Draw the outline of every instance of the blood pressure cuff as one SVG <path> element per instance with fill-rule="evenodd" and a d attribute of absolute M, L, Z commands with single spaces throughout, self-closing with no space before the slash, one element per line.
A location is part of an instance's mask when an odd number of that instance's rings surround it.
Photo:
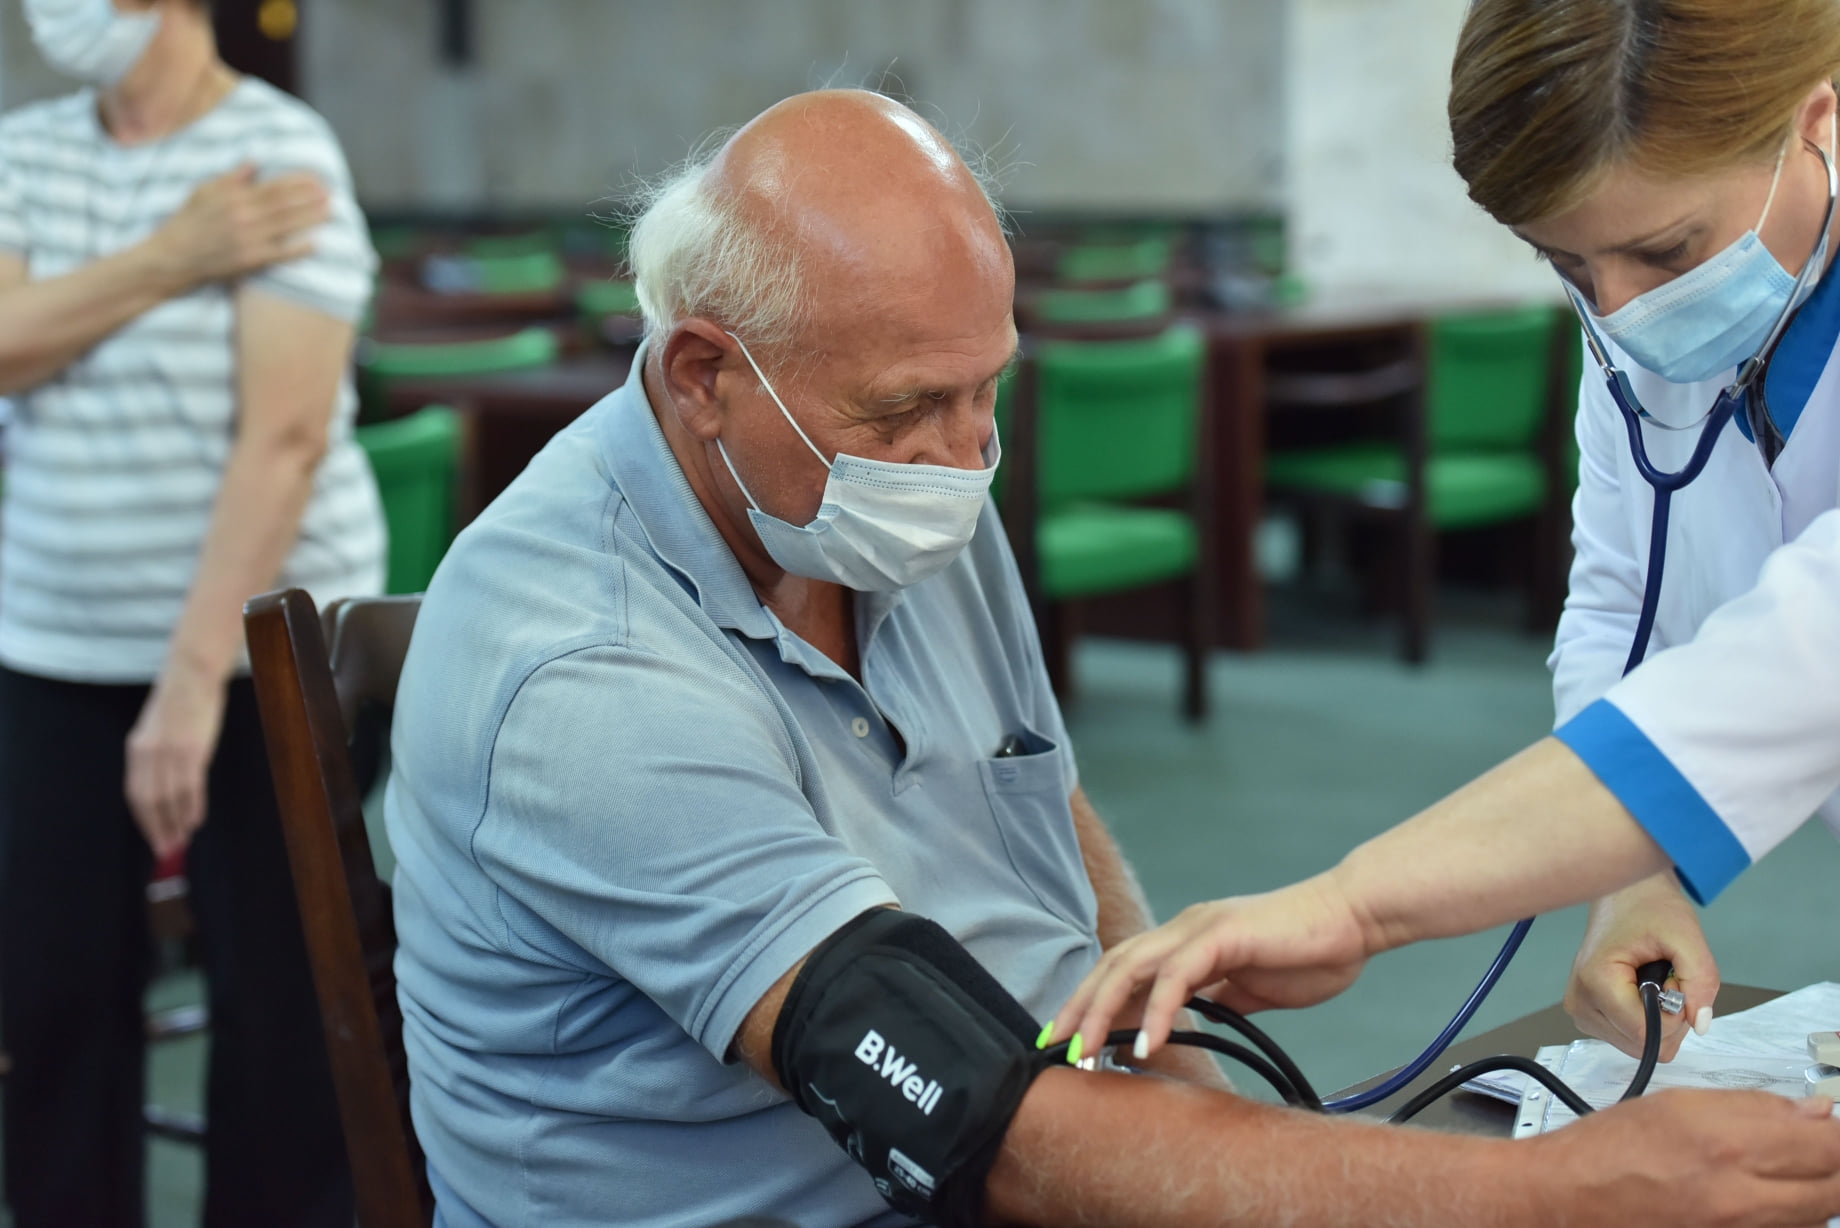
<path fill-rule="evenodd" d="M 869 1172 L 882 1196 L 899 1212 L 931 1222 L 954 1226 L 981 1223 L 984 1185 L 1011 1120 L 1039 1069 L 1033 1044 L 1038 1027 L 1027 1012 L 949 933 L 935 923 L 894 910 L 876 909 L 853 920 L 810 954 L 776 1021 L 772 1047 L 773 1068 L 800 1108 L 819 1121 L 846 1152 Z"/>

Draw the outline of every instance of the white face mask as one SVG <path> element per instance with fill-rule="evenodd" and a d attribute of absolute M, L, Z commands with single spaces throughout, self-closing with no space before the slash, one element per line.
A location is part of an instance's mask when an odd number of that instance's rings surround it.
<path fill-rule="evenodd" d="M 956 557 L 973 536 L 1001 453 L 995 430 L 984 450 L 984 467 L 973 471 L 944 466 L 886 462 L 840 453 L 829 462 L 793 418 L 739 337 L 735 337 L 746 359 L 784 417 L 829 472 L 820 509 L 808 526 L 795 526 L 761 511 L 719 439 L 717 444 L 725 463 L 750 505 L 749 519 L 773 560 L 790 573 L 863 591 L 892 591 L 911 585 L 940 571 Z"/>
<path fill-rule="evenodd" d="M 159 28 L 160 12 L 128 13 L 118 12 L 110 0 L 24 0 L 24 9 L 35 44 L 46 61 L 60 73 L 107 88 L 118 83 L 139 60 Z"/>

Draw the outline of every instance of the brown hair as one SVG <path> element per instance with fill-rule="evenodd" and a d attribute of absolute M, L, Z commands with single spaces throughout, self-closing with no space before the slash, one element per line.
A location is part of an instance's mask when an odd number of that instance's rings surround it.
<path fill-rule="evenodd" d="M 1456 166 L 1473 200 L 1506 226 L 1548 219 L 1582 202 L 1612 167 L 1626 162 L 1653 174 L 1686 176 L 1721 170 L 1750 158 L 1773 157 L 1810 89 L 1840 72 L 1840 4 L 1833 0 L 1475 0 L 1466 19 L 1455 56 L 1448 109 Z"/>

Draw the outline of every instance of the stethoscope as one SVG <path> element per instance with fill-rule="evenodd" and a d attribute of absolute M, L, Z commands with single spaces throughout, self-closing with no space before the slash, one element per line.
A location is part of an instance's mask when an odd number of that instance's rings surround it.
<path fill-rule="evenodd" d="M 1785 441 L 1767 406 L 1764 384 L 1768 366 L 1793 316 L 1823 272 L 1825 263 L 1811 256 L 1802 267 L 1790 296 L 1758 352 L 1740 366 L 1733 382 L 1720 393 L 1703 422 L 1699 440 L 1687 463 L 1679 471 L 1665 472 L 1654 465 L 1644 444 L 1643 420 L 1654 421 L 1640 403 L 1625 373 L 1614 364 L 1577 287 L 1561 275 L 1568 299 L 1581 324 L 1587 345 L 1602 373 L 1610 396 L 1622 415 L 1637 471 L 1654 493 L 1649 550 L 1642 602 L 1625 675 L 1641 663 L 1648 647 L 1658 609 L 1664 569 L 1672 495 L 1700 477 L 1723 430 L 1740 409 L 1745 410 L 1752 435 L 1767 464 L 1773 464 Z M 1830 234 L 1840 193 L 1840 177 L 1833 156 L 1816 145 L 1827 172 L 1829 197 L 1821 234 Z M 1671 427 L 1655 422 L 1660 429 L 1685 431 L 1688 427 Z"/>
<path fill-rule="evenodd" d="M 1652 418 L 1642 406 L 1627 376 L 1613 361 L 1579 289 L 1561 274 L 1567 297 L 1579 319 L 1588 348 L 1624 421 L 1635 466 L 1654 494 L 1648 559 L 1639 616 L 1623 674 L 1627 674 L 1643 661 L 1650 641 L 1661 595 L 1672 496 L 1696 480 L 1704 470 L 1723 430 L 1741 408 L 1767 464 L 1773 463 L 1785 442 L 1767 407 L 1763 378 L 1794 313 L 1826 269 L 1812 254 L 1797 277 L 1793 291 L 1758 352 L 1744 363 L 1701 421 L 1701 433 L 1688 462 L 1676 472 L 1665 472 L 1654 465 L 1644 444 L 1643 421 L 1649 421 L 1664 430 L 1689 430 L 1694 424 L 1673 428 Z M 1517 922 L 1481 981 L 1452 1020 L 1420 1056 L 1374 1088 L 1323 1104 L 1331 1112 L 1352 1112 L 1385 1100 L 1423 1073 L 1448 1047 L 1476 1013 L 1517 952 L 1534 921 L 1530 918 Z M 1827 150 L 1814 146 L 1823 159 L 1828 181 L 1828 204 L 1820 235 L 1830 235 L 1840 194 L 1840 173 Z"/>

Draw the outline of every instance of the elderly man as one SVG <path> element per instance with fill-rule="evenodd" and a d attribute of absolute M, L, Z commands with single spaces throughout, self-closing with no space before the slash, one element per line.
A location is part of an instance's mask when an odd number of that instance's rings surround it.
<path fill-rule="evenodd" d="M 1693 1222 L 1710 1207 L 1746 1206 L 1750 1170 L 1767 1162 L 1810 1176 L 1840 1163 L 1786 1103 L 1735 1098 L 1715 1125 L 1687 1099 L 1655 1098 L 1525 1146 L 1332 1122 L 1232 1097 L 1192 1054 L 1154 1076 L 1039 1068 L 1028 1042 L 1102 951 L 1147 923 L 1124 864 L 1083 796 L 1010 553 L 985 493 L 999 449 L 992 421 L 997 382 L 1016 351 L 1009 252 L 989 201 L 953 151 L 911 111 L 870 93 L 805 94 L 774 107 L 660 191 L 634 232 L 633 258 L 649 333 L 631 380 L 558 438 L 456 544 L 429 591 L 401 684 L 387 818 L 396 855 L 400 978 L 419 1132 L 445 1224 L 700 1225 L 765 1214 L 813 1228 L 912 1221 L 1149 1224 Z"/>

